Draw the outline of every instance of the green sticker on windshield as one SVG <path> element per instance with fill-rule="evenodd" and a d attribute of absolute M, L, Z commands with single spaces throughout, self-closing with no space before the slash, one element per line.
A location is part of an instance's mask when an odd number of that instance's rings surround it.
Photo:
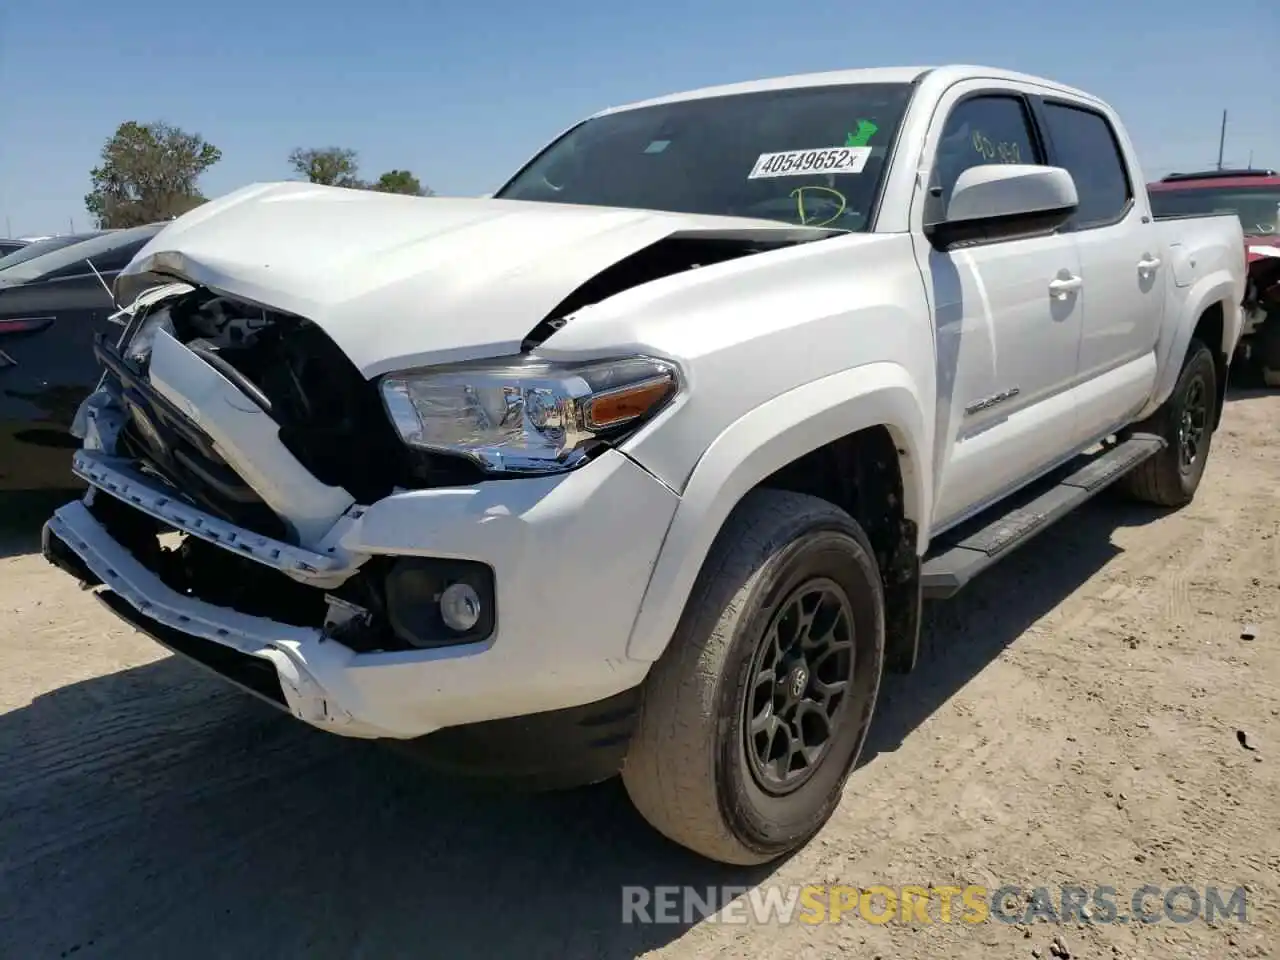
<path fill-rule="evenodd" d="M 850 147 L 866 147 L 870 140 L 878 130 L 878 126 L 874 122 L 864 119 L 858 119 L 856 131 L 847 134 L 845 146 Z"/>

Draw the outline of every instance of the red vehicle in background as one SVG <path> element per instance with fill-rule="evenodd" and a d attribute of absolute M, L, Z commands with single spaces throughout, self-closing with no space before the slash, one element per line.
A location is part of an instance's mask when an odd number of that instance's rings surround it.
<path fill-rule="evenodd" d="M 1171 174 L 1158 182 L 1147 185 L 1155 217 L 1235 213 L 1240 220 L 1245 237 L 1249 279 L 1244 306 L 1244 328 L 1235 360 L 1243 365 L 1257 369 L 1268 386 L 1280 387 L 1280 175 L 1274 170 L 1246 169 Z"/>

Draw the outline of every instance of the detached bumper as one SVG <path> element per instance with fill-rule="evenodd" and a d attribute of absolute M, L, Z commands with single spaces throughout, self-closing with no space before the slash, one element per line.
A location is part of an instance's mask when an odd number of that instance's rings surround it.
<path fill-rule="evenodd" d="M 295 626 L 217 606 L 173 590 L 114 539 L 82 502 L 61 507 L 45 527 L 45 556 L 87 584 L 104 586 L 99 596 L 116 613 L 167 646 L 319 728 L 347 736 L 408 740 L 446 729 L 575 709 L 584 723 L 608 724 L 627 693 L 640 685 L 650 664 L 626 658 L 628 636 L 677 500 L 676 495 L 619 453 L 608 452 L 587 467 L 558 477 L 492 482 L 470 488 L 401 492 L 370 505 L 334 533 L 346 557 L 423 556 L 473 560 L 489 565 L 495 572 L 497 623 L 494 634 L 483 643 L 394 652 L 356 653 L 312 627 Z M 129 499 L 90 478 L 100 492 L 130 503 Z M 580 711 L 603 700 L 609 709 Z M 242 543 L 256 536 L 243 530 Z"/>

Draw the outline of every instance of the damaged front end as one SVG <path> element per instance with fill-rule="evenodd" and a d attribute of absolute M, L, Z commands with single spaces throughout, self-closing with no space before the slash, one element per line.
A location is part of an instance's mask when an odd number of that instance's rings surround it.
<path fill-rule="evenodd" d="M 99 338 L 95 351 L 106 372 L 99 389 L 83 404 L 84 446 L 74 457 L 73 471 L 91 486 L 85 509 L 111 537 L 178 594 L 293 627 L 316 628 L 358 652 L 421 648 L 440 642 L 468 642 L 470 631 L 433 630 L 389 615 L 386 604 L 390 560 L 350 551 L 342 540 L 361 519 L 365 505 L 383 499 L 397 489 L 475 483 L 479 472 L 467 461 L 436 457 L 400 443 L 375 391 L 323 332 L 306 320 L 247 305 L 186 284 L 172 289 L 168 298 L 138 310 L 118 343 Z M 464 577 L 483 579 L 482 571 L 462 571 Z"/>
<path fill-rule="evenodd" d="M 106 586 L 98 595 L 116 614 L 174 650 L 309 722 L 356 736 L 384 736 L 392 731 L 362 728 L 334 697 L 335 680 L 355 655 L 483 643 L 493 630 L 493 572 L 482 563 L 444 558 L 374 556 L 350 547 L 369 503 L 383 499 L 398 488 L 474 482 L 477 470 L 461 460 L 448 463 L 399 443 L 374 389 L 322 332 L 302 319 L 255 308 L 189 285 L 173 285 L 166 298 L 140 305 L 118 343 L 100 338 L 95 347 L 106 374 L 78 415 L 84 446 L 73 458 L 73 471 L 90 485 L 84 500 L 59 509 L 45 529 L 45 557 L 90 587 Z M 440 615 L 439 597 L 459 582 L 483 600 L 475 622 L 449 626 Z M 317 670 L 330 674 L 326 683 L 315 680 Z"/>
<path fill-rule="evenodd" d="M 636 287 L 830 235 L 767 225 L 689 227 L 635 213 L 568 212 L 561 240 L 590 254 L 548 265 L 545 273 L 481 264 L 494 278 L 453 282 L 445 273 L 398 263 L 395 252 L 338 282 L 300 263 L 282 233 L 259 260 L 248 259 L 240 239 L 263 240 L 224 210 L 231 226 L 200 235 L 198 217 L 180 253 L 163 232 L 125 274 L 167 273 L 179 281 L 139 297 L 120 340 L 99 339 L 95 351 L 106 373 L 77 418 L 83 442 L 72 468 L 91 487 L 83 501 L 64 506 L 45 526 L 45 557 L 91 588 L 116 614 L 170 648 L 314 725 L 349 736 L 413 739 L 447 727 L 585 706 L 635 690 L 649 667 L 625 654 L 631 628 L 678 496 L 618 450 L 628 437 L 681 400 L 680 372 L 671 362 L 637 355 L 557 364 L 538 357 L 538 346 L 596 305 Z M 489 235 L 505 216 L 539 221 L 547 214 L 513 204 L 514 214 L 460 207 L 456 216 Z M 427 289 L 435 296 L 418 322 L 404 317 Z M 267 232 L 304 206 L 277 205 Z M 416 205 L 401 225 L 407 239 L 421 222 Z M 557 578 L 573 584 L 572 597 L 550 589 Z M 602 225 L 614 230 L 608 243 L 595 241 Z M 590 598 L 591 615 L 584 619 L 578 597 Z M 442 322 L 443 303 L 458 320 Z M 340 190 L 326 202 L 348 204 Z"/>
<path fill-rule="evenodd" d="M 391 713 L 382 718 L 350 680 L 363 655 L 483 649 L 494 633 L 495 589 L 492 567 L 466 558 L 391 556 L 364 547 L 380 538 L 362 529 L 368 503 L 385 502 L 397 490 L 475 483 L 480 471 L 469 462 L 418 451 L 400 443 L 374 388 L 313 323 L 176 283 L 160 297 L 140 298 L 119 342 L 99 338 L 95 348 L 106 374 L 76 416 L 84 445 L 73 457 L 73 471 L 91 487 L 82 501 L 60 508 L 45 527 L 44 556 L 96 593 L 113 612 L 156 640 L 307 722 L 348 736 L 403 737 L 429 732 L 437 724 Z M 475 611 L 451 617 L 445 604 L 451 590 Z"/>
<path fill-rule="evenodd" d="M 139 306 L 118 342 L 100 339 L 95 348 L 106 373 L 77 416 L 84 447 L 74 455 L 73 470 L 90 485 L 84 500 L 60 508 L 45 526 L 44 556 L 88 587 L 116 614 L 160 643 L 313 725 L 348 736 L 412 740 L 445 727 L 563 707 L 563 698 L 585 704 L 616 695 L 637 684 L 646 667 L 625 662 L 625 641 L 646 570 L 662 534 L 644 519 L 674 512 L 675 495 L 629 461 L 594 446 L 587 456 L 608 461 L 597 471 L 510 472 L 487 469 L 482 457 L 451 454 L 407 439 L 384 402 L 385 383 L 365 378 L 316 324 L 183 282 Z M 595 612 L 600 627 L 618 638 L 615 652 L 574 627 L 576 612 L 545 606 L 536 563 L 568 537 L 589 569 L 577 576 L 586 591 L 605 597 Z M 588 543 L 573 527 L 599 532 L 609 516 L 638 554 L 619 559 L 612 537 Z M 566 646 L 567 665 L 557 664 L 531 640 L 546 628 L 546 642 Z M 493 655 L 502 604 L 510 643 Z M 483 482 L 519 476 L 518 484 Z"/>

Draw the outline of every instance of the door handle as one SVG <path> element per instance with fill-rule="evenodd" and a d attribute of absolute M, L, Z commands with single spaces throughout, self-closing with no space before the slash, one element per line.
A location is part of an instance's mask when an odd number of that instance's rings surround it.
<path fill-rule="evenodd" d="M 1138 267 L 1139 271 L 1144 273 L 1153 272 L 1162 264 L 1160 258 L 1144 258 L 1138 262 Z"/>
<path fill-rule="evenodd" d="M 1070 294 L 1075 292 L 1082 288 L 1083 284 L 1083 278 L 1076 276 L 1072 276 L 1067 278 L 1053 280 L 1049 284 L 1049 289 L 1052 295 L 1058 299 L 1066 299 Z"/>

